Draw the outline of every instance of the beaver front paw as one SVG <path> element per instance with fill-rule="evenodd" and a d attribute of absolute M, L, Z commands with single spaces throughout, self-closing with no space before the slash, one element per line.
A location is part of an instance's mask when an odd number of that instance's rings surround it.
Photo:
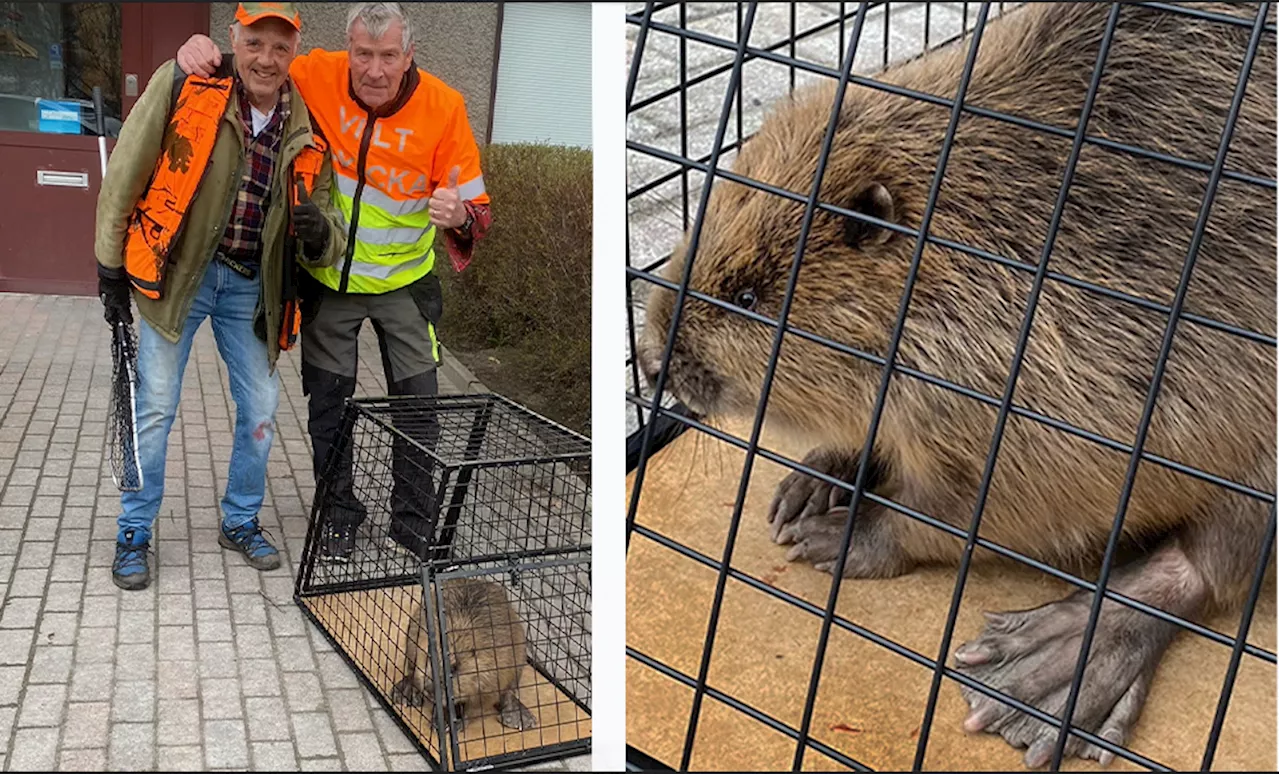
<path fill-rule="evenodd" d="M 537 727 L 537 718 L 518 700 L 500 707 L 499 721 L 504 727 L 515 730 L 527 730 Z"/>
<path fill-rule="evenodd" d="M 1061 719 L 1073 677 L 1089 612 L 1090 596 L 1082 593 L 1030 610 L 987 615 L 987 623 L 979 636 L 956 650 L 957 670 L 1003 693 Z M 1172 634 L 1171 627 L 1149 616 L 1107 602 L 1099 619 L 1072 724 L 1117 745 L 1123 745 L 1142 709 L 1154 670 Z M 964 685 L 960 688 L 971 709 L 963 724 L 966 732 L 998 733 L 1015 748 L 1025 748 L 1024 765 L 1034 769 L 1049 762 L 1060 730 Z M 1071 735 L 1063 755 L 1096 759 L 1105 767 L 1115 754 Z"/>
<path fill-rule="evenodd" d="M 412 675 L 408 675 L 399 681 L 393 688 L 391 692 L 391 699 L 397 703 L 415 707 L 422 707 L 428 700 L 427 693 Z"/>
<path fill-rule="evenodd" d="M 842 501 L 848 503 L 849 492 L 841 488 L 799 471 L 792 471 L 778 486 L 768 512 L 768 520 L 771 526 L 771 536 L 776 543 L 786 543 L 785 528 L 796 520 L 823 515 Z M 817 448 L 809 452 L 802 461 L 804 465 L 827 475 L 851 483 L 855 480 L 858 468 L 858 454 L 847 450 L 830 448 Z"/>
<path fill-rule="evenodd" d="M 880 506 L 864 502 L 857 513 L 842 576 L 848 578 L 892 578 L 907 572 L 912 567 L 892 534 L 888 520 L 891 515 Z M 810 562 L 820 572 L 833 572 L 841 549 L 849 513 L 847 503 L 828 510 L 820 515 L 806 516 L 787 524 L 778 534 L 777 542 L 791 545 L 786 561 L 792 562 L 802 560 Z"/>

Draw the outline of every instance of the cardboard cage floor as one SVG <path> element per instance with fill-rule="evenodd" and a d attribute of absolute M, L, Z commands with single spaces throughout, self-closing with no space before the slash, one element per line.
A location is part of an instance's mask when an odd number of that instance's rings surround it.
<path fill-rule="evenodd" d="M 933 671 L 859 636 L 833 626 L 811 727 L 811 737 L 876 770 L 908 770 L 912 767 Z M 820 618 L 729 578 L 708 676 L 709 685 L 797 729 L 800 724 L 821 625 Z M 746 453 L 692 429 L 650 458 L 636 522 L 718 561 L 722 555 Z M 627 645 L 696 679 L 717 578 L 713 570 L 636 533 L 627 555 Z M 1149 697 L 1127 747 L 1175 770 L 1199 770 L 1230 655 L 1230 647 L 1184 632 L 1177 636 L 1155 676 Z M 851 621 L 931 659 L 937 655 L 956 579 L 955 567 L 929 567 L 887 581 L 844 580 L 836 612 Z M 786 548 L 770 541 L 765 516 L 776 485 L 789 471 L 757 456 L 732 559 L 734 568 L 824 609 L 832 578 L 806 564 L 785 562 Z M 1276 770 L 1276 666 L 1244 655 L 1214 763 L 1213 770 Z M 692 770 L 791 770 L 795 741 L 710 696 L 704 700 L 690 765 Z M 627 658 L 627 743 L 671 767 L 679 766 L 694 691 L 632 658 Z M 1071 587 L 1027 567 L 975 561 L 971 568 L 951 650 L 981 631 L 981 611 L 1024 609 L 1063 597 Z M 960 725 L 968 709 L 955 682 L 944 677 L 924 763 L 925 770 L 1023 771 L 1022 754 L 992 734 L 965 735 Z M 1273 573 L 1263 588 L 1248 641 L 1273 652 L 1276 646 L 1276 591 Z M 804 770 L 846 770 L 839 763 L 811 749 L 804 758 Z M 764 433 L 765 447 L 799 461 L 807 451 Z M 1234 638 L 1239 619 L 1235 614 L 1203 622 Z M 1063 769 L 1100 771 L 1098 762 L 1068 759 Z M 1144 770 L 1119 758 L 1107 770 Z M 745 439 L 751 427 L 727 425 L 723 429 Z M 629 499 L 635 474 L 628 476 Z"/>
<path fill-rule="evenodd" d="M 404 653 L 408 610 L 416 608 L 422 595 L 421 585 L 411 584 L 399 587 L 332 593 L 303 598 L 302 602 L 380 694 L 386 697 L 404 674 L 400 655 Z M 521 675 L 520 699 L 539 721 L 537 727 L 522 732 L 504 728 L 494 712 L 469 721 L 460 735 L 458 769 L 483 758 L 534 750 L 541 747 L 587 739 L 591 737 L 591 718 L 567 695 L 531 666 L 525 665 Z M 415 736 L 438 761 L 442 759 L 430 706 L 418 708 L 392 702 L 391 706 Z"/>

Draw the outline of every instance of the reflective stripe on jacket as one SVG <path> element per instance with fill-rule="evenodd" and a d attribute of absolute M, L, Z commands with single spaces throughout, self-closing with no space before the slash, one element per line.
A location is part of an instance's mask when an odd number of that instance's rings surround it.
<path fill-rule="evenodd" d="M 334 174 L 332 200 L 347 232 L 346 254 L 335 267 L 306 267 L 319 282 L 342 293 L 383 293 L 413 284 L 434 269 L 437 232 L 430 222 L 429 199 L 436 189 L 446 185 L 450 169 L 459 166 L 459 198 L 487 205 L 479 154 L 461 95 L 428 73 L 411 66 L 396 98 L 376 113 L 367 109 L 351 91 L 347 52 L 313 51 L 294 60 L 289 73 L 331 148 Z"/>

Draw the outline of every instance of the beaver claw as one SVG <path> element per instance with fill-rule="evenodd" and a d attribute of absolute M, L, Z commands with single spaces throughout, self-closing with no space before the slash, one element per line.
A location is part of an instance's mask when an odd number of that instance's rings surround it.
<path fill-rule="evenodd" d="M 988 621 L 980 635 L 955 651 L 957 670 L 991 687 L 1060 719 L 1070 689 L 1089 612 L 1090 597 L 1082 592 L 1066 599 L 1030 610 L 986 615 Z M 1169 640 L 1168 625 L 1136 611 L 1117 609 L 1108 603 L 1099 619 L 1072 724 L 1117 745 L 1123 745 L 1139 715 L 1146 698 L 1152 674 Z M 1015 748 L 1025 748 L 1024 765 L 1034 769 L 1050 761 L 1060 730 L 964 685 L 960 689 L 971 710 L 963 723 L 964 731 L 998 733 Z M 1098 760 L 1105 767 L 1115 754 L 1071 735 L 1066 744 L 1064 755 Z"/>
<path fill-rule="evenodd" d="M 502 697 L 499 707 L 500 713 L 499 718 L 502 725 L 508 728 L 516 730 L 525 730 L 535 728 L 537 724 L 537 719 L 519 700 L 512 692 Z"/>
<path fill-rule="evenodd" d="M 826 514 L 829 510 L 849 501 L 848 491 L 799 471 L 792 471 L 778 486 L 768 512 L 772 540 L 780 544 L 789 542 L 785 528 L 794 521 Z M 858 467 L 858 457 L 846 451 L 828 448 L 817 448 L 809 452 L 802 461 L 804 465 L 825 474 L 851 483 L 855 480 Z"/>
<path fill-rule="evenodd" d="M 846 508 L 833 508 L 818 514 L 811 515 L 783 525 L 775 531 L 774 540 L 781 545 L 790 545 L 786 558 L 787 562 L 804 561 L 812 563 L 820 571 L 829 571 L 830 567 L 838 557 L 848 514 Z"/>
<path fill-rule="evenodd" d="M 391 692 L 391 697 L 394 702 L 415 707 L 422 707 L 428 700 L 427 694 L 411 674 L 403 678 L 394 686 Z"/>
<path fill-rule="evenodd" d="M 877 505 L 866 502 L 856 517 L 842 576 L 846 578 L 892 578 L 908 571 L 912 565 L 895 541 L 885 510 Z M 820 572 L 833 573 L 842 547 L 849 515 L 847 502 L 820 514 L 805 517 L 787 524 L 778 531 L 776 541 L 781 544 L 791 544 L 786 559 L 790 562 L 803 560 L 811 563 Z"/>

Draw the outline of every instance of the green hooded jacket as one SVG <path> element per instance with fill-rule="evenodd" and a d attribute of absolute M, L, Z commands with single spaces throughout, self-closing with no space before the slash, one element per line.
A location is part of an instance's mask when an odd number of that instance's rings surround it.
<path fill-rule="evenodd" d="M 152 300 L 134 289 L 132 296 L 143 319 L 168 340 L 176 344 L 209 264 L 225 232 L 247 163 L 238 99 L 229 98 L 206 172 L 169 256 L 160 299 Z M 285 261 L 295 259 L 308 266 L 333 266 L 345 252 L 346 235 L 336 210 L 329 204 L 333 165 L 328 151 L 310 197 L 329 222 L 329 240 L 322 255 L 304 257 L 300 248 L 295 256 L 285 256 L 291 201 L 287 169 L 304 147 L 314 145 L 309 113 L 295 87 L 288 116 L 273 169 L 270 203 L 265 214 L 260 272 L 261 292 L 253 325 L 260 338 L 265 338 L 271 370 L 275 368 L 280 349 L 277 336 L 283 314 L 281 297 Z M 95 245 L 96 261 L 108 269 L 122 268 L 128 221 L 151 181 L 160 156 L 175 89 L 176 63 L 171 59 L 158 68 L 128 116 L 112 151 L 97 203 Z M 225 57 L 217 75 L 225 77 L 234 73 L 232 57 Z"/>

